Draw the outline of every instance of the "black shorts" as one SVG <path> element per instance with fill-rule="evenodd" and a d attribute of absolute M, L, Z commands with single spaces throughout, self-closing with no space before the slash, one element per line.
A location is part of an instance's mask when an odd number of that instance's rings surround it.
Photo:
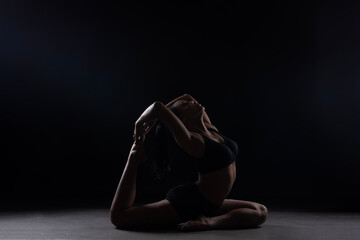
<path fill-rule="evenodd" d="M 183 222 L 195 219 L 200 215 L 211 216 L 214 212 L 220 208 L 220 206 L 214 204 L 208 201 L 201 193 L 198 189 L 194 182 L 191 184 L 184 184 L 173 188 L 167 193 L 166 198 L 173 206 Z"/>

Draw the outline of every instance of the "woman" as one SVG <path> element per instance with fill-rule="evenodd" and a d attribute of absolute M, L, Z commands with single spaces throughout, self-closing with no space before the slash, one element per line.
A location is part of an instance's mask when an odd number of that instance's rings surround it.
<path fill-rule="evenodd" d="M 217 128 L 212 124 L 203 106 L 196 101 L 192 96 L 186 94 L 175 99 L 166 105 L 158 101 L 149 106 L 136 121 L 134 133 L 134 142 L 130 151 L 126 165 L 111 206 L 111 221 L 117 228 L 146 228 L 179 226 L 180 230 L 187 231 L 217 229 L 227 229 L 255 227 L 264 223 L 267 217 L 267 208 L 259 203 L 238 200 L 226 199 L 232 187 L 236 177 L 236 170 L 235 161 L 238 149 L 236 143 L 218 132 Z M 144 142 L 146 135 L 154 125 L 156 121 L 160 121 L 171 133 L 178 147 L 183 150 L 188 158 L 192 159 L 198 170 L 198 179 L 195 183 L 177 186 L 169 191 L 164 200 L 140 206 L 133 206 L 136 190 L 136 182 L 138 165 L 146 159 L 146 154 L 144 150 Z"/>

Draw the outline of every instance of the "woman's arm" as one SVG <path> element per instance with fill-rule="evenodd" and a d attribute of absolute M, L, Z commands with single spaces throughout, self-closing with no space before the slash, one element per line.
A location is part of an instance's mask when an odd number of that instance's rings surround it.
<path fill-rule="evenodd" d="M 159 120 L 164 123 L 166 127 L 170 130 L 177 144 L 182 148 L 189 154 L 193 156 L 201 156 L 204 150 L 205 150 L 205 146 L 202 137 L 192 133 L 187 129 L 180 119 L 161 102 L 157 101 L 149 106 L 138 119 L 135 124 L 135 139 L 142 140 L 153 125 L 154 121 Z"/>

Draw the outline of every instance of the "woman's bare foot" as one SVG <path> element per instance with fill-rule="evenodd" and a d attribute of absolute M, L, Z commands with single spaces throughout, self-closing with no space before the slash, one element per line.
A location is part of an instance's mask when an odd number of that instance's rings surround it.
<path fill-rule="evenodd" d="M 212 218 L 201 215 L 197 218 L 198 219 L 188 221 L 186 222 L 178 228 L 182 231 L 198 231 L 207 230 L 211 229 L 212 225 L 211 224 L 211 219 Z"/>

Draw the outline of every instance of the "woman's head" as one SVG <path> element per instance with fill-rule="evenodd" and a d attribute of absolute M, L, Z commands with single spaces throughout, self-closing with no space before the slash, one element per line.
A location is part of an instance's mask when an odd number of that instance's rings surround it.
<path fill-rule="evenodd" d="M 195 100 L 191 101 L 182 100 L 178 100 L 170 106 L 170 110 L 175 113 L 175 114 L 178 118 L 184 122 L 190 122 L 200 120 L 205 110 L 205 108 Z"/>

